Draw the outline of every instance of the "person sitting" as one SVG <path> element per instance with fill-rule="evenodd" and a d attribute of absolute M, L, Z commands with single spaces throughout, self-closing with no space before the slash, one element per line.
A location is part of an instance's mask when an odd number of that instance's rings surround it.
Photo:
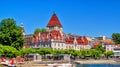
<path fill-rule="evenodd" d="M 9 63 L 8 67 L 15 67 L 15 59 L 13 58 Z"/>
<path fill-rule="evenodd" d="M 22 63 L 24 63 L 24 59 L 22 57 L 20 61 Z"/>
<path fill-rule="evenodd" d="M 1 64 L 5 66 L 9 65 L 8 64 L 8 61 L 4 59 L 6 58 L 2 57 L 1 60 Z"/>
<path fill-rule="evenodd" d="M 5 62 L 5 60 L 3 56 L 1 59 L 1 62 Z"/>

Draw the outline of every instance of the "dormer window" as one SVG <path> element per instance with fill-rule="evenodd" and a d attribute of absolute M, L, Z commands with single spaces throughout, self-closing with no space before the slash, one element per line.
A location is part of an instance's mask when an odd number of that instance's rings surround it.
<path fill-rule="evenodd" d="M 60 27 L 57 28 L 60 30 Z"/>

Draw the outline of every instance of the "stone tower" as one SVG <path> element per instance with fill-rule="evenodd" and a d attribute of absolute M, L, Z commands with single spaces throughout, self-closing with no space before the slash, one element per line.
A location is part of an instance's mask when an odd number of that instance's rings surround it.
<path fill-rule="evenodd" d="M 47 28 L 46 29 L 48 32 L 54 30 L 60 31 L 62 35 L 62 29 L 63 29 L 61 24 L 56 14 L 54 13 L 51 18 L 47 25 Z"/>
<path fill-rule="evenodd" d="M 23 23 L 21 23 L 21 26 L 23 35 L 25 35 L 25 32 Z"/>

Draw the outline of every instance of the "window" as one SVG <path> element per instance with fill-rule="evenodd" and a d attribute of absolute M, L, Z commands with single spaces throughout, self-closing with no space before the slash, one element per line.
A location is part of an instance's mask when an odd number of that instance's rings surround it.
<path fill-rule="evenodd" d="M 56 47 L 56 42 L 55 45 Z"/>
<path fill-rule="evenodd" d="M 58 48 L 60 45 L 61 44 L 58 44 Z"/>
<path fill-rule="evenodd" d="M 68 48 L 68 46 L 65 47 Z"/>
<path fill-rule="evenodd" d="M 62 46 L 63 48 L 63 43 Z"/>
<path fill-rule="evenodd" d="M 72 47 L 73 49 L 73 46 Z"/>
<path fill-rule="evenodd" d="M 43 47 L 43 45 L 40 46 Z"/>
<path fill-rule="evenodd" d="M 60 30 L 60 27 L 57 28 Z"/>
<path fill-rule="evenodd" d="M 48 46 L 49 48 L 49 43 Z"/>
<path fill-rule="evenodd" d="M 46 44 L 46 47 L 48 47 L 48 44 Z"/>

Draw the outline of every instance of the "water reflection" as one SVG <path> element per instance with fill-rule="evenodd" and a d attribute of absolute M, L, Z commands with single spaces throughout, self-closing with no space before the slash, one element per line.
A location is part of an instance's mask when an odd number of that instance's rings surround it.
<path fill-rule="evenodd" d="M 120 64 L 77 64 L 76 67 L 120 67 Z"/>

